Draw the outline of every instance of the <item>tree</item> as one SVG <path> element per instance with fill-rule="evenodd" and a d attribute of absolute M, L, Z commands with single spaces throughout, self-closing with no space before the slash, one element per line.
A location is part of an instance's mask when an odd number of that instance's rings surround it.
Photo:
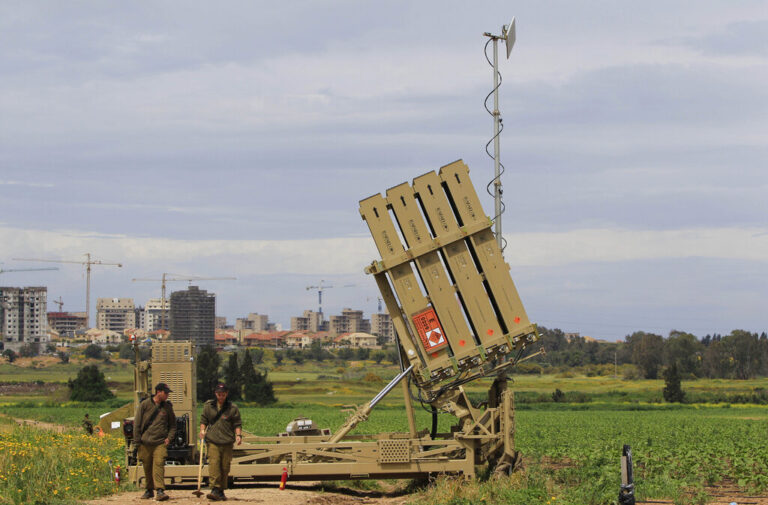
<path fill-rule="evenodd" d="M 126 359 L 133 360 L 135 356 L 135 353 L 133 348 L 133 344 L 129 342 L 123 342 L 118 347 L 118 355 L 120 359 Z"/>
<path fill-rule="evenodd" d="M 254 364 L 259 364 L 263 363 L 263 361 L 265 353 L 264 349 L 260 348 L 252 348 L 250 351 L 252 360 Z"/>
<path fill-rule="evenodd" d="M 322 348 L 322 344 L 320 339 L 315 339 L 311 344 L 308 353 L 311 358 L 316 361 L 321 362 L 326 358 L 326 351 Z"/>
<path fill-rule="evenodd" d="M 283 364 L 282 363 L 285 358 L 285 354 L 281 351 L 275 351 L 274 354 L 275 361 L 277 365 Z"/>
<path fill-rule="evenodd" d="M 700 376 L 702 374 L 701 365 L 701 354 L 704 350 L 704 346 L 697 340 L 695 336 L 689 333 L 672 330 L 664 345 L 664 361 L 667 366 L 676 364 L 680 374 Z"/>
<path fill-rule="evenodd" d="M 246 401 L 250 402 L 254 402 L 260 405 L 268 405 L 276 402 L 272 384 L 267 379 L 267 373 L 262 374 L 255 370 L 252 359 L 247 348 L 243 357 L 243 362 L 240 369 L 243 386 L 243 394 Z"/>
<path fill-rule="evenodd" d="M 732 358 L 734 367 L 734 378 L 742 380 L 753 378 L 756 374 L 760 367 L 761 352 L 757 333 L 752 333 L 742 330 L 733 330 L 730 335 L 723 338 L 722 342 L 730 358 Z"/>
<path fill-rule="evenodd" d="M 631 337 L 633 350 L 632 356 L 633 362 L 640 367 L 646 379 L 656 379 L 658 376 L 658 367 L 663 363 L 664 340 L 662 336 L 654 334 L 642 332 L 634 332 Z"/>
<path fill-rule="evenodd" d="M 90 344 L 84 349 L 84 354 L 86 358 L 95 359 L 102 359 L 104 354 L 102 349 L 99 345 L 95 344 Z"/>
<path fill-rule="evenodd" d="M 304 353 L 302 351 L 295 349 L 288 349 L 287 355 L 288 359 L 293 360 L 297 365 L 301 365 L 305 359 Z"/>
<path fill-rule="evenodd" d="M 68 386 L 70 390 L 70 400 L 74 401 L 95 402 L 107 400 L 114 397 L 113 393 L 109 390 L 103 374 L 96 365 L 88 365 L 79 370 L 76 380 L 68 380 Z"/>
<path fill-rule="evenodd" d="M 219 369 L 221 362 L 220 357 L 215 349 L 211 345 L 200 348 L 197 358 L 197 401 L 204 401 L 210 398 L 213 391 L 219 380 Z"/>
<path fill-rule="evenodd" d="M 233 352 L 230 356 L 228 362 L 224 369 L 224 379 L 229 391 L 228 398 L 233 401 L 237 401 L 241 398 L 242 388 L 242 376 L 239 369 L 237 353 Z M 248 353 L 247 348 L 245 353 Z"/>
<path fill-rule="evenodd" d="M 343 347 L 338 350 L 337 357 L 342 360 L 344 361 L 348 361 L 349 360 L 353 357 L 354 353 L 352 349 L 347 347 Z"/>
<path fill-rule="evenodd" d="M 674 363 L 665 369 L 663 375 L 665 382 L 665 386 L 663 390 L 663 397 L 666 402 L 675 403 L 682 403 L 686 394 L 682 391 L 680 374 L 676 363 Z"/>
<path fill-rule="evenodd" d="M 38 355 L 38 347 L 34 344 L 29 343 L 22 346 L 19 351 L 19 355 L 22 357 L 34 357 Z"/>
<path fill-rule="evenodd" d="M 2 356 L 3 356 L 7 359 L 9 363 L 13 363 L 16 359 L 17 358 L 17 354 L 11 349 L 6 349 L 2 352 Z"/>
<path fill-rule="evenodd" d="M 368 359 L 370 355 L 370 349 L 361 347 L 356 350 L 356 358 L 359 360 L 363 361 Z"/>
<path fill-rule="evenodd" d="M 69 363 L 70 358 L 69 354 L 63 351 L 59 351 L 57 355 L 59 359 L 61 364 L 65 364 Z"/>
<path fill-rule="evenodd" d="M 376 350 L 372 355 L 372 359 L 378 364 L 382 364 L 381 363 L 386 357 L 386 353 L 380 350 Z"/>

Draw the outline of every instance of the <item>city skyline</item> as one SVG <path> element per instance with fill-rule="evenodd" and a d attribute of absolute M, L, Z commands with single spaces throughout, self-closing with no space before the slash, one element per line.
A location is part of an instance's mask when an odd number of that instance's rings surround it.
<path fill-rule="evenodd" d="M 741 329 L 758 332 L 768 329 L 768 201 L 768 149 L 768 53 L 764 35 L 768 20 L 763 2 L 706 1 L 694 5 L 656 1 L 631 4 L 493 1 L 479 6 L 450 1 L 356 5 L 339 2 L 263 5 L 238 1 L 214 8 L 203 2 L 171 2 L 156 6 L 6 2 L 0 9 L 0 256 L 3 269 L 46 266 L 11 258 L 83 259 L 85 253 L 124 268 L 93 268 L 90 324 L 98 297 L 159 298 L 160 284 L 130 282 L 135 277 L 157 278 L 164 272 L 210 277 L 233 276 L 238 280 L 201 282 L 200 288 L 217 294 L 217 312 L 231 318 L 257 311 L 286 326 L 291 317 L 317 305 L 317 293 L 305 289 L 322 281 L 335 287 L 323 293 L 323 312 L 337 314 L 346 306 L 373 312 L 379 295 L 375 281 L 362 270 L 379 256 L 358 211 L 358 201 L 460 158 L 467 163 L 479 194 L 492 177 L 493 165 L 484 152 L 493 124 L 482 103 L 492 86 L 492 73 L 483 55 L 484 31 L 496 33 L 515 15 L 518 40 L 509 60 L 501 60 L 500 108 L 505 127 L 502 136 L 505 256 L 531 322 L 615 341 L 639 329 L 665 335 L 674 329 L 703 335 Z M 84 268 L 61 264 L 59 271 L 0 273 L 0 286 L 48 286 L 51 300 L 63 297 L 65 311 L 84 311 Z M 486 215 L 492 213 L 492 198 L 481 196 Z"/>

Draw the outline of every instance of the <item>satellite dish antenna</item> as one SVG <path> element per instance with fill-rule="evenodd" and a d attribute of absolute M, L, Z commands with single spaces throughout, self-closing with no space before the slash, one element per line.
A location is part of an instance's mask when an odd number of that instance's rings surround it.
<path fill-rule="evenodd" d="M 515 43 L 516 37 L 515 19 L 516 18 L 512 17 L 510 24 L 506 25 L 502 28 L 503 36 L 506 42 L 506 53 L 507 59 L 509 59 L 512 49 Z"/>

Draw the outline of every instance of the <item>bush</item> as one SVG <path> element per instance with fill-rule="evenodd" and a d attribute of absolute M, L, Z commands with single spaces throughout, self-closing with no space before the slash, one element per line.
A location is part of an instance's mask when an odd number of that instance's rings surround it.
<path fill-rule="evenodd" d="M 293 349 L 289 349 L 287 353 L 287 358 L 293 360 L 297 365 L 301 365 L 305 360 L 305 356 L 303 352 L 299 350 Z"/>
<path fill-rule="evenodd" d="M 90 344 L 84 349 L 84 354 L 86 358 L 95 359 L 101 359 L 105 356 L 103 350 L 98 344 Z"/>
<path fill-rule="evenodd" d="M 682 390 L 681 384 L 681 380 L 677 365 L 674 363 L 666 369 L 663 374 L 665 385 L 663 392 L 664 401 L 672 403 L 682 403 L 685 398 L 685 394 Z"/>
<path fill-rule="evenodd" d="M 516 372 L 522 374 L 541 375 L 543 371 L 542 367 L 535 363 L 529 363 L 525 362 L 517 365 L 515 369 Z"/>
<path fill-rule="evenodd" d="M 634 366 L 625 366 L 623 372 L 623 378 L 626 380 L 639 380 L 641 377 L 639 370 Z"/>
<path fill-rule="evenodd" d="M 93 402 L 97 402 L 107 400 L 115 397 L 108 388 L 103 374 L 96 365 L 89 365 L 84 367 L 79 371 L 76 380 L 68 380 L 68 386 L 70 390 L 70 400 L 74 401 Z"/>
<path fill-rule="evenodd" d="M 61 364 L 65 364 L 69 363 L 70 357 L 68 353 L 61 351 L 57 354 Z"/>
<path fill-rule="evenodd" d="M 33 357 L 38 355 L 38 347 L 34 344 L 25 344 L 20 348 L 19 353 L 21 357 Z"/>
<path fill-rule="evenodd" d="M 14 351 L 10 349 L 7 349 L 2 352 L 2 356 L 6 358 L 7 359 L 9 363 L 13 363 L 16 359 L 17 355 Z"/>
<path fill-rule="evenodd" d="M 351 359 L 354 355 L 354 353 L 352 349 L 347 347 L 342 347 L 344 348 L 340 348 L 337 352 L 337 356 L 340 360 L 347 361 Z"/>

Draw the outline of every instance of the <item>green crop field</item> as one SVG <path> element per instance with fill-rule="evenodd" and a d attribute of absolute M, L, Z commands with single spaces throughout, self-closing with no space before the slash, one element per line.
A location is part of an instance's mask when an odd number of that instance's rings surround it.
<path fill-rule="evenodd" d="M 727 483 L 749 493 L 768 492 L 768 406 L 728 404 L 729 399 L 740 402 L 764 398 L 768 379 L 742 381 L 715 379 L 683 380 L 683 389 L 694 404 L 662 404 L 662 380 L 629 380 L 607 376 L 587 376 L 568 373 L 559 375 L 514 375 L 512 386 L 516 393 L 517 446 L 524 459 L 523 469 L 503 481 L 477 481 L 470 483 L 441 478 L 436 486 L 415 489 L 412 502 L 432 504 L 525 503 L 589 505 L 615 502 L 620 482 L 619 460 L 623 443 L 633 447 L 638 498 L 644 499 L 671 498 L 678 503 L 706 503 L 706 486 Z M 273 435 L 282 431 L 291 420 L 299 416 L 312 418 L 319 426 L 336 430 L 346 418 L 345 406 L 362 404 L 373 397 L 396 372 L 395 366 L 361 362 L 347 364 L 306 362 L 300 366 L 285 364 L 277 368 L 269 362 L 260 367 L 268 369 L 279 403 L 268 408 L 241 404 L 245 430 L 258 435 Z M 120 406 L 129 396 L 132 367 L 120 362 L 108 366 L 98 363 L 110 382 L 118 388 L 119 398 L 100 404 L 79 404 L 66 401 L 66 380 L 75 376 L 82 364 L 55 364 L 40 368 L 26 368 L 8 364 L 0 365 L 0 381 L 8 386 L 0 393 L 0 413 L 10 417 L 32 419 L 66 425 L 72 429 L 69 439 L 52 437 L 46 457 L 55 458 L 55 450 L 63 450 L 63 439 L 82 445 L 80 423 L 86 411 L 93 419 Z M 403 390 L 396 387 L 352 434 L 407 431 L 407 422 L 402 404 Z M 109 489 L 103 461 L 95 458 L 79 471 L 99 476 L 81 496 L 100 494 Z M 20 498 L 32 496 L 33 490 L 22 483 L 2 488 L 0 503 L 20 503 Z M 32 435 L 6 430 L 0 434 L 0 443 L 11 448 Z M 482 380 L 465 388 L 475 401 L 482 400 L 490 381 Z M 431 414 L 415 404 L 418 429 L 431 427 Z M 33 453 L 23 451 L 14 455 L 15 468 L 32 467 L 32 462 L 23 460 Z M 439 416 L 439 431 L 447 432 L 455 418 L 444 413 Z M 119 436 L 107 450 L 109 457 L 120 459 Z M 68 503 L 76 497 L 71 492 L 48 499 L 53 503 Z M 17 394 L 11 385 L 18 381 L 33 385 Z M 564 392 L 564 401 L 552 401 L 555 390 Z"/>
<path fill-rule="evenodd" d="M 633 448 L 638 498 L 644 499 L 672 498 L 681 503 L 706 503 L 705 486 L 731 481 L 747 492 L 766 492 L 768 484 L 768 408 L 755 406 L 730 407 L 712 406 L 666 408 L 647 406 L 648 410 L 607 411 L 603 410 L 524 410 L 517 413 L 517 446 L 524 457 L 525 470 L 502 482 L 477 482 L 454 487 L 451 481 L 420 492 L 413 497 L 414 503 L 546 503 L 556 496 L 556 503 L 579 505 L 613 503 L 620 484 L 619 460 L 622 444 L 629 444 Z M 298 416 L 310 417 L 323 427 L 337 428 L 347 416 L 340 408 L 313 404 L 287 407 L 242 407 L 245 430 L 258 435 L 272 435 L 283 430 L 288 422 Z M 76 427 L 86 409 L 84 405 L 66 405 L 59 407 L 21 407 L 5 405 L 0 410 L 7 414 L 60 422 Z M 385 407 L 374 411 L 370 419 L 353 432 L 358 434 L 408 430 L 403 408 Z M 422 409 L 415 409 L 419 428 L 430 427 L 430 414 Z M 453 421 L 451 416 L 443 414 L 439 416 L 441 432 L 447 430 Z M 93 417 L 101 409 L 91 406 L 90 411 Z"/>

